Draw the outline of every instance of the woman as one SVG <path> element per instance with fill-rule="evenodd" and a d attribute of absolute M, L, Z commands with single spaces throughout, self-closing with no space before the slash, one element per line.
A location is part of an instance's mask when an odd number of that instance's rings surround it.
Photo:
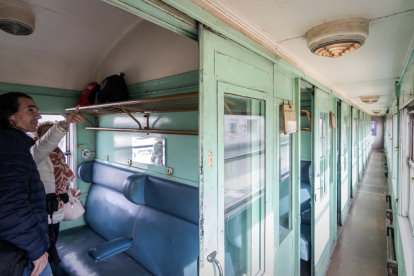
<path fill-rule="evenodd" d="M 36 144 L 32 149 L 32 153 L 40 174 L 40 177 L 44 185 L 46 194 L 53 193 L 57 194 L 57 195 L 71 192 L 73 196 L 80 196 L 80 191 L 70 188 L 70 184 L 75 178 L 74 174 L 65 161 L 65 155 L 57 145 L 66 133 L 60 126 L 60 123 L 46 122 L 41 122 L 37 127 L 35 136 Z M 64 217 L 64 204 L 61 200 L 59 203 L 59 210 L 54 213 L 51 219 L 49 214 L 49 224 L 54 234 L 55 242 L 57 241 L 59 230 L 60 221 L 62 221 Z"/>

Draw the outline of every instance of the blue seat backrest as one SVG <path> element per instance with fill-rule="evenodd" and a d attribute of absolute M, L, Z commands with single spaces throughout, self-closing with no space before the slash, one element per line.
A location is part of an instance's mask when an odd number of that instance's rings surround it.
<path fill-rule="evenodd" d="M 141 206 L 127 201 L 122 193 L 124 180 L 128 177 L 132 177 L 137 174 L 133 172 L 94 162 L 85 162 L 79 168 L 78 172 L 80 177 L 83 181 L 92 183 L 87 197 L 86 204 L 85 220 L 89 226 L 98 234 L 107 240 L 111 240 L 122 237 L 130 239 L 132 236 L 135 220 Z"/>
<path fill-rule="evenodd" d="M 84 181 L 88 183 L 96 183 L 119 192 L 122 193 L 124 180 L 129 176 L 137 173 L 135 172 L 123 169 L 100 163 L 90 161 L 81 164 L 78 170 L 78 174 L 80 178 Z"/>
<path fill-rule="evenodd" d="M 145 204 L 149 205 L 156 209 L 183 219 L 192 223 L 198 225 L 199 221 L 199 192 L 198 188 L 159 178 L 151 176 L 148 176 L 146 180 L 145 193 Z"/>
<path fill-rule="evenodd" d="M 158 210 L 148 205 L 143 205 L 138 216 L 133 238 L 133 245 L 131 249 L 133 259 L 135 259 L 151 273 L 158 276 L 177 275 L 181 275 L 190 276 L 197 275 L 197 260 L 199 252 L 199 230 L 198 225 Z"/>
<path fill-rule="evenodd" d="M 197 188 L 182 184 L 172 181 L 151 176 L 140 175 L 142 176 L 135 179 L 126 179 L 124 187 L 124 194 L 126 198 L 137 204 L 143 204 L 136 221 L 133 239 L 133 245 L 131 249 L 132 256 L 152 274 L 161 276 L 166 275 L 197 275 L 197 262 L 199 247 L 199 237 L 198 218 L 199 210 L 198 203 L 199 193 Z"/>
<path fill-rule="evenodd" d="M 301 160 L 300 167 L 301 165 L 301 177 L 300 181 L 302 182 L 306 182 L 310 183 L 310 180 L 312 172 L 311 162 L 309 161 L 305 161 Z"/>

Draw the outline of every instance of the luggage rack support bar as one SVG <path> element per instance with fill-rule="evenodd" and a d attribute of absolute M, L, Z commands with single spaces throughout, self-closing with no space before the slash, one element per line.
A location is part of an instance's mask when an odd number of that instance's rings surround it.
<path fill-rule="evenodd" d="M 119 109 L 120 109 L 129 116 L 139 125 L 139 128 L 141 131 L 142 127 L 140 123 L 127 109 L 120 106 L 112 106 Z"/>

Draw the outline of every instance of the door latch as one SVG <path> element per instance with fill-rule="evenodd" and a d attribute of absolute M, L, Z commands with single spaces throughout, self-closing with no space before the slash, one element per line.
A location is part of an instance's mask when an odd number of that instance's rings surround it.
<path fill-rule="evenodd" d="M 92 152 L 88 149 L 82 149 L 81 154 L 82 159 L 89 159 L 92 154 L 95 154 L 95 152 Z"/>

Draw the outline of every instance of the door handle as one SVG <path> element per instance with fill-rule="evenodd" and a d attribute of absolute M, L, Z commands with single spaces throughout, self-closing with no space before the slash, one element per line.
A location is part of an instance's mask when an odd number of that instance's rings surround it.
<path fill-rule="evenodd" d="M 218 252 L 214 251 L 207 256 L 207 260 L 211 263 L 215 263 L 217 267 L 219 272 L 219 276 L 223 276 L 223 271 L 221 266 L 217 259 L 215 258 L 217 253 Z"/>

